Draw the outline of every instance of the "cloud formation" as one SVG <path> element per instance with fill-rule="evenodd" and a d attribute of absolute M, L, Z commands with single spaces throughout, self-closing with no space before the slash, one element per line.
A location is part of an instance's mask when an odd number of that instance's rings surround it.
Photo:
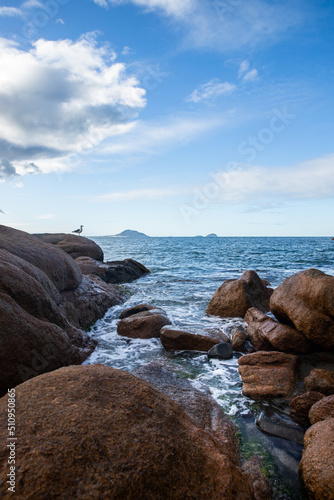
<path fill-rule="evenodd" d="M 39 168 L 45 172 L 59 169 L 60 165 L 72 154 L 82 152 L 95 147 L 107 138 L 124 132 L 136 118 L 140 110 L 146 106 L 145 90 L 139 87 L 139 83 L 135 77 L 127 75 L 126 66 L 116 61 L 116 55 L 107 45 L 99 45 L 93 35 L 87 35 L 74 42 L 70 40 L 49 41 L 41 39 L 33 43 L 32 48 L 28 51 L 21 50 L 15 42 L 0 37 L 0 158 L 4 158 L 16 168 L 31 173 L 37 173 Z M 50 160 L 54 160 L 55 168 Z"/>
<path fill-rule="evenodd" d="M 299 0 L 283 0 L 279 3 L 267 0 L 209 0 L 92 0 L 97 4 L 103 7 L 128 3 L 132 3 L 149 11 L 155 10 L 160 13 L 173 19 L 178 25 L 182 25 L 185 29 L 186 34 L 185 47 L 190 48 L 208 48 L 222 51 L 256 45 L 266 40 L 272 43 L 274 39 L 283 35 L 292 27 L 298 25 L 303 19 L 305 15 L 301 9 Z"/>
<path fill-rule="evenodd" d="M 238 78 L 241 79 L 246 82 L 249 81 L 256 81 L 258 78 L 258 73 L 257 69 L 249 70 L 250 66 L 249 61 L 245 60 L 240 64 L 238 75 Z"/>
<path fill-rule="evenodd" d="M 146 200 L 160 200 L 169 197 L 173 197 L 178 195 L 180 191 L 169 189 L 140 189 L 136 190 L 121 192 L 115 192 L 103 194 L 95 197 L 93 201 L 100 202 L 112 202 Z"/>
<path fill-rule="evenodd" d="M 20 9 L 12 7 L 2 6 L 4 7 L 0 7 L 0 17 L 11 17 L 22 16 L 22 12 Z"/>
<path fill-rule="evenodd" d="M 228 82 L 221 82 L 217 79 L 213 79 L 208 82 L 202 85 L 197 89 L 195 89 L 192 93 L 187 99 L 187 101 L 197 103 L 204 101 L 212 101 L 222 95 L 232 93 L 236 89 L 235 85 Z"/>

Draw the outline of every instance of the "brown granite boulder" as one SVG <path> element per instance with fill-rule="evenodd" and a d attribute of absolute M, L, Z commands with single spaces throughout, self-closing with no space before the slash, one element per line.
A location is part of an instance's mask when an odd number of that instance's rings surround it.
<path fill-rule="evenodd" d="M 317 500 L 333 500 L 334 496 L 334 463 L 333 459 L 334 455 L 334 418 L 318 422 L 310 427 L 307 431 L 304 438 L 304 448 L 302 458 L 299 469 L 302 478 L 310 498 Z"/>
<path fill-rule="evenodd" d="M 250 308 L 245 315 L 244 320 L 247 324 L 247 333 L 252 344 L 259 350 L 273 350 L 286 352 L 303 353 L 309 352 L 312 349 L 313 345 L 304 335 L 293 328 L 278 322 L 266 315 L 256 308 Z"/>
<path fill-rule="evenodd" d="M 171 323 L 166 314 L 161 308 L 155 308 L 150 310 L 134 314 L 119 321 L 117 327 L 117 331 L 119 335 L 131 338 L 147 339 L 160 337 L 160 331 L 164 326 L 172 324 Z"/>
<path fill-rule="evenodd" d="M 19 466 L 16 470 L 16 494 L 18 498 L 63 498 L 80 499 L 84 498 L 135 499 L 162 500 L 168 498 L 179 500 L 190 498 L 217 500 L 244 500 L 252 498 L 251 489 L 240 468 L 231 461 L 223 452 L 218 441 L 194 422 L 179 405 L 144 381 L 128 373 L 101 365 L 64 368 L 35 378 L 16 388 L 16 409 L 20 419 L 16 434 L 19 444 Z M 7 494 L 8 453 L 7 442 L 7 396 L 0 400 L 0 495 L 3 499 Z"/>
<path fill-rule="evenodd" d="M 131 316 L 142 312 L 149 311 L 156 308 L 156 306 L 154 306 L 146 304 L 141 304 L 127 308 L 123 310 L 119 317 L 120 319 L 124 319 Z"/>
<path fill-rule="evenodd" d="M 61 308 L 64 314 L 67 318 L 69 322 L 79 328 L 86 329 L 93 325 L 96 321 L 105 315 L 109 308 L 122 303 L 126 300 L 125 294 L 116 286 L 107 284 L 95 276 L 84 276 L 79 286 L 74 290 L 62 293 L 63 301 Z"/>
<path fill-rule="evenodd" d="M 233 333 L 232 340 L 231 344 L 234 351 L 239 352 L 244 352 L 246 340 L 247 340 L 247 336 L 245 332 L 242 328 L 237 328 Z"/>
<path fill-rule="evenodd" d="M 243 318 L 249 308 L 256 307 L 266 313 L 269 309 L 269 300 L 273 290 L 267 287 L 255 271 L 246 271 L 241 277 L 235 280 L 227 280 L 219 287 L 213 296 L 206 310 L 206 314 L 224 317 L 241 317 Z"/>
<path fill-rule="evenodd" d="M 310 340 L 315 343 L 327 349 L 334 349 L 334 277 L 327 275 L 320 271 L 315 269 L 308 269 L 310 270 L 300 272 L 286 279 L 274 292 L 270 301 L 270 309 L 278 320 L 292 326 Z"/>
<path fill-rule="evenodd" d="M 72 234 L 59 233 L 57 234 L 50 234 L 46 233 L 44 234 L 36 234 L 34 235 L 42 241 L 46 243 L 51 244 L 61 249 L 68 254 L 74 259 L 82 256 L 86 256 L 99 261 L 103 261 L 104 255 L 102 249 L 93 241 L 85 237 Z"/>
<path fill-rule="evenodd" d="M 263 461 L 259 456 L 254 456 L 249 459 L 242 465 L 242 469 L 245 477 L 246 477 L 251 487 L 252 493 L 252 500 L 271 500 L 272 497 L 271 490 L 266 477 L 262 471 L 263 467 Z"/>
<path fill-rule="evenodd" d="M 197 334 L 192 333 L 178 329 L 172 326 L 166 326 L 161 329 L 160 334 L 161 343 L 166 350 L 182 350 L 209 351 L 212 347 L 221 342 L 221 339 L 218 339 L 218 337 L 210 337 L 205 335 Z"/>
<path fill-rule="evenodd" d="M 66 253 L 59 249 L 41 241 L 33 235 L 5 226 L 0 225 L 0 249 L 4 250 L 26 261 L 45 273 L 59 292 L 66 290 L 74 290 L 80 283 L 82 278 L 82 274 L 79 267 Z"/>
<path fill-rule="evenodd" d="M 273 351 L 271 352 L 259 351 L 257 352 L 243 356 L 238 360 L 239 366 L 239 372 L 244 385 L 242 391 L 245 396 L 255 399 L 278 397 L 289 398 L 295 389 L 296 381 L 297 356 Z"/>
<path fill-rule="evenodd" d="M 55 369 L 72 364 L 82 363 L 94 349 L 96 344 L 87 334 L 78 331 L 71 326 L 65 331 L 55 324 L 35 317 L 28 313 L 16 303 L 12 298 L 0 292 L 0 395 L 6 393 L 8 389 L 17 385 L 30 378 Z"/>
<path fill-rule="evenodd" d="M 74 260 L 79 266 L 84 275 L 95 275 L 105 282 L 108 283 L 114 284 L 131 282 L 151 272 L 146 267 L 136 261 L 129 259 L 122 261 L 109 262 L 107 263 L 99 262 L 89 257 L 79 257 Z"/>
<path fill-rule="evenodd" d="M 304 384 L 307 391 L 317 391 L 325 395 L 329 395 L 334 394 L 334 373 L 328 370 L 320 369 L 313 369 L 310 373 L 304 380 Z"/>
<path fill-rule="evenodd" d="M 309 419 L 312 425 L 319 421 L 325 420 L 330 418 L 334 418 L 334 395 L 329 395 L 331 396 L 324 397 L 312 406 L 309 412 Z"/>
<path fill-rule="evenodd" d="M 309 391 L 305 393 L 295 397 L 290 401 L 290 405 L 292 414 L 299 418 L 303 420 L 308 420 L 309 411 L 313 405 L 325 397 L 324 395 L 319 392 L 315 391 Z"/>

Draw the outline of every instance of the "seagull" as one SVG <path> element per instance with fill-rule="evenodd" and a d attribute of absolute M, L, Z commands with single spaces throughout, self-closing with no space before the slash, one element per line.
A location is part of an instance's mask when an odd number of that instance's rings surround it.
<path fill-rule="evenodd" d="M 82 225 L 81 224 L 80 229 L 75 229 L 77 230 L 72 231 L 72 233 L 75 233 L 79 235 L 82 233 L 83 229 L 84 226 Z"/>

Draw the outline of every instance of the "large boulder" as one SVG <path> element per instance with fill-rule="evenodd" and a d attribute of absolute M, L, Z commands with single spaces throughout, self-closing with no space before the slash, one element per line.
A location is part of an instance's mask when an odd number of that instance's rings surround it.
<path fill-rule="evenodd" d="M 325 395 L 329 395 L 334 394 L 334 373 L 328 370 L 322 369 L 313 369 L 309 374 L 304 380 L 304 384 L 307 391 L 317 391 Z"/>
<path fill-rule="evenodd" d="M 127 259 L 123 261 L 119 261 L 103 263 L 93 259 L 90 257 L 79 257 L 74 260 L 79 266 L 84 275 L 95 275 L 107 283 L 115 284 L 120 283 L 127 283 L 135 280 L 150 272 L 145 266 L 131 259 Z"/>
<path fill-rule="evenodd" d="M 290 401 L 291 413 L 294 416 L 306 422 L 308 419 L 309 412 L 313 405 L 325 397 L 324 395 L 319 392 L 315 391 L 309 391 L 305 393 L 297 396 Z"/>
<path fill-rule="evenodd" d="M 64 314 L 67 318 L 69 322 L 79 328 L 86 329 L 92 326 L 98 319 L 102 318 L 111 307 L 123 303 L 126 299 L 125 293 L 116 286 L 107 284 L 95 276 L 92 275 L 88 276 L 84 276 L 80 284 L 75 290 L 62 292 L 63 302 L 61 307 Z"/>
<path fill-rule="evenodd" d="M 160 332 L 160 336 L 161 342 L 164 348 L 169 351 L 174 350 L 189 350 L 202 351 L 206 352 L 210 350 L 215 345 L 220 343 L 222 341 L 217 337 L 210 337 L 205 335 L 197 334 L 181 330 L 171 326 L 164 326 Z"/>
<path fill-rule="evenodd" d="M 56 234 L 50 234 L 47 233 L 43 234 L 36 234 L 34 235 L 44 242 L 54 245 L 64 251 L 68 254 L 74 259 L 78 257 L 85 256 L 89 257 L 98 261 L 103 261 L 104 255 L 102 249 L 93 241 L 89 239 L 84 237 L 71 234 L 60 233 Z"/>
<path fill-rule="evenodd" d="M 149 310 L 134 314 L 119 321 L 117 327 L 117 331 L 119 335 L 131 338 L 147 339 L 160 337 L 160 331 L 164 326 L 172 324 L 163 310 L 159 308 Z"/>
<path fill-rule="evenodd" d="M 246 271 L 241 277 L 236 280 L 227 280 L 219 287 L 213 296 L 206 310 L 206 314 L 224 317 L 244 317 L 248 309 L 252 307 L 256 307 L 266 313 L 269 309 L 269 300 L 273 290 L 266 285 L 260 278 L 255 271 Z"/>
<path fill-rule="evenodd" d="M 234 330 L 231 343 L 232 345 L 233 350 L 239 352 L 244 352 L 245 346 L 247 340 L 247 336 L 246 333 L 243 328 L 238 328 Z"/>
<path fill-rule="evenodd" d="M 6 226 L 0 225 L 0 249 L 4 250 L 28 262 L 45 273 L 60 293 L 65 290 L 74 290 L 80 283 L 82 278 L 82 274 L 78 265 L 65 253 L 61 250 L 48 244 L 29 234 Z"/>
<path fill-rule="evenodd" d="M 242 391 L 244 395 L 254 399 L 277 397 L 289 398 L 295 389 L 296 381 L 296 370 L 298 357 L 292 355 L 273 351 L 271 352 L 260 351 L 243 356 L 238 360 L 239 366 L 239 372 L 244 385 Z"/>
<path fill-rule="evenodd" d="M 319 421 L 325 420 L 330 418 L 334 418 L 334 395 L 330 395 L 321 399 L 312 406 L 309 412 L 309 419 L 312 425 Z"/>
<path fill-rule="evenodd" d="M 259 350 L 273 350 L 286 352 L 303 353 L 309 352 L 312 349 L 313 345 L 304 335 L 292 327 L 279 323 L 263 313 L 258 308 L 249 308 L 243 320 L 247 323 L 247 333 L 252 344 Z"/>
<path fill-rule="evenodd" d="M 334 496 L 334 466 L 333 462 L 334 450 L 334 418 L 320 421 L 310 427 L 307 431 L 304 438 L 304 449 L 299 470 L 310 498 L 314 500 L 333 500 Z"/>
<path fill-rule="evenodd" d="M 286 279 L 274 292 L 270 301 L 270 309 L 279 321 L 292 326 L 313 342 L 325 348 L 330 349 L 334 349 L 334 277 L 327 275 L 320 271 L 315 269 L 308 269 L 310 270 L 300 272 Z"/>
<path fill-rule="evenodd" d="M 86 333 L 76 331 L 72 326 L 66 332 L 57 325 L 35 317 L 28 313 L 6 294 L 0 292 L 0 395 L 6 393 L 8 389 L 15 386 L 32 377 L 72 364 L 82 363 L 94 349 L 96 344 Z"/>
<path fill-rule="evenodd" d="M 18 498 L 108 498 L 113 499 L 130 498 L 156 500 L 171 498 L 178 500 L 189 498 L 217 500 L 225 499 L 244 500 L 252 498 L 251 489 L 240 468 L 223 452 L 218 441 L 194 422 L 179 405 L 144 381 L 128 373 L 101 365 L 64 368 L 35 378 L 16 388 L 16 409 L 19 419 L 16 436 L 20 444 L 18 463 L 16 470 L 16 494 Z M 8 493 L 7 402 L 6 396 L 0 400 L 0 494 L 4 499 Z"/>

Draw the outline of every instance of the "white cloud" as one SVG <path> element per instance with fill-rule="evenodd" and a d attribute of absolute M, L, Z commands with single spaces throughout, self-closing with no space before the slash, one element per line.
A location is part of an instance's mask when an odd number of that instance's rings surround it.
<path fill-rule="evenodd" d="M 43 3 L 39 0 L 26 0 L 22 5 L 21 7 L 26 9 L 33 8 L 43 8 Z"/>
<path fill-rule="evenodd" d="M 146 105 L 145 90 L 139 87 L 136 77 L 126 75 L 126 65 L 116 62 L 116 54 L 106 45 L 99 45 L 92 34 L 74 42 L 70 40 L 48 41 L 41 39 L 35 42 L 29 51 L 23 51 L 12 41 L 0 37 L 0 158 L 5 158 L 16 168 L 21 168 L 25 165 L 35 163 L 43 171 L 57 170 L 66 168 L 66 161 L 71 155 L 91 149 L 110 137 L 125 132 L 136 118 L 140 110 Z M 48 163 L 47 170 L 42 166 Z"/>
<path fill-rule="evenodd" d="M 328 156 L 306 162 L 288 167 L 275 168 L 240 166 L 229 172 L 221 172 L 217 178 L 221 187 L 219 197 L 223 200 L 233 202 L 256 201 L 265 199 L 271 201 L 283 199 L 310 199 L 334 197 L 334 154 Z"/>
<path fill-rule="evenodd" d="M 122 192 L 116 192 L 108 193 L 94 197 L 94 201 L 99 202 L 111 202 L 145 200 L 159 200 L 163 199 L 167 197 L 173 197 L 179 195 L 179 191 L 171 189 L 139 189 L 137 190 L 128 191 Z"/>
<path fill-rule="evenodd" d="M 142 154 L 147 155 L 159 153 L 160 154 L 163 148 L 179 146 L 201 136 L 206 132 L 223 125 L 225 121 L 223 117 L 205 118 L 195 115 L 190 114 L 184 116 L 165 118 L 160 122 L 137 122 L 130 132 L 122 137 L 106 141 L 104 148 L 100 150 L 108 154 L 131 155 Z"/>
<path fill-rule="evenodd" d="M 217 79 L 213 79 L 208 82 L 204 84 L 197 89 L 193 91 L 191 95 L 186 100 L 191 102 L 198 103 L 202 101 L 206 101 L 213 100 L 222 95 L 232 93 L 236 89 L 235 85 L 228 82 L 221 82 Z"/>
<path fill-rule="evenodd" d="M 60 24 L 65 25 L 65 21 L 64 23 L 63 19 L 59 18 L 54 21 L 58 24 Z"/>
<path fill-rule="evenodd" d="M 244 60 L 240 65 L 238 74 L 238 78 L 241 78 L 249 69 L 249 62 L 248 60 Z"/>
<path fill-rule="evenodd" d="M 155 10 L 169 16 L 184 27 L 186 32 L 185 47 L 193 49 L 195 47 L 200 48 L 204 47 L 224 51 L 234 48 L 247 47 L 261 43 L 265 40 L 273 43 L 277 37 L 281 37 L 292 27 L 300 23 L 306 17 L 306 11 L 301 9 L 299 0 L 283 0 L 279 2 L 273 2 L 269 0 L 239 0 L 235 2 L 224 0 L 110 0 L 92 0 L 97 4 L 103 7 L 128 3 L 132 3 L 149 11 Z"/>
<path fill-rule="evenodd" d="M 252 70 L 246 73 L 243 77 L 243 81 L 256 81 L 258 78 L 258 71 L 255 69 Z"/>
<path fill-rule="evenodd" d="M 22 16 L 22 12 L 20 9 L 12 7 L 2 6 L 4 7 L 0 7 L 0 17 L 9 17 Z"/>

